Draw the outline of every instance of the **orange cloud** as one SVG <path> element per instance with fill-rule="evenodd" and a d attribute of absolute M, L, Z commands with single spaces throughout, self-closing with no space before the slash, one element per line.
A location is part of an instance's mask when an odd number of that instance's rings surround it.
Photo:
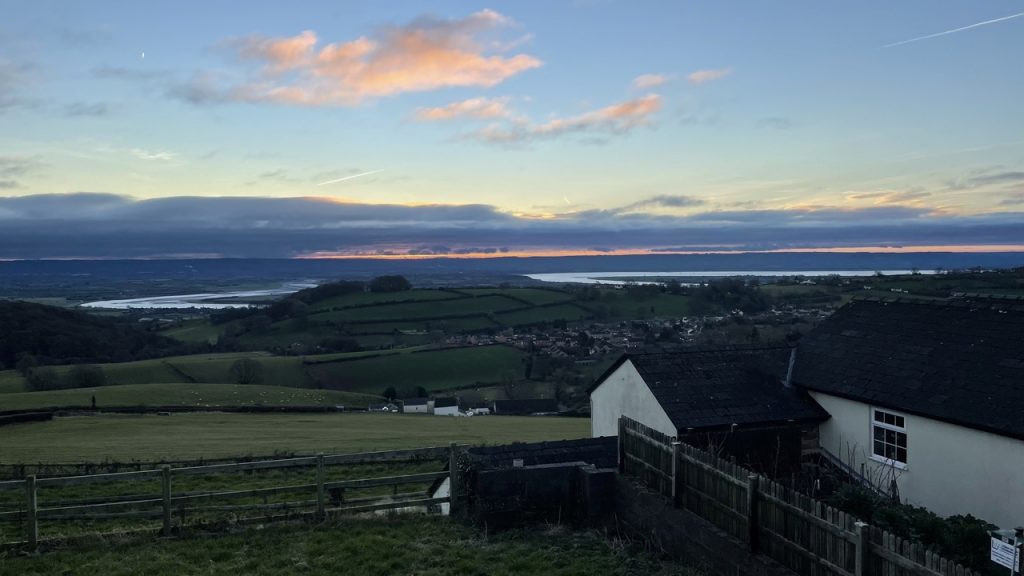
<path fill-rule="evenodd" d="M 672 80 L 674 76 L 663 74 L 644 74 L 636 77 L 632 82 L 633 88 L 639 90 L 646 90 L 660 86 Z"/>
<path fill-rule="evenodd" d="M 496 44 L 480 38 L 486 33 L 512 24 L 510 19 L 492 10 L 483 10 L 463 19 L 449 20 L 422 17 L 407 25 L 384 28 L 373 38 L 362 37 L 346 42 L 322 45 L 316 33 L 308 30 L 294 37 L 274 38 L 255 36 L 234 40 L 230 44 L 241 60 L 258 64 L 255 75 L 247 81 L 217 92 L 206 86 L 187 92 L 203 96 L 192 99 L 249 101 L 312 106 L 351 106 L 370 98 L 450 87 L 492 87 L 517 74 L 542 65 L 541 60 L 526 54 L 506 55 L 494 52 Z"/>
<path fill-rule="evenodd" d="M 504 98 L 491 99 L 479 97 L 451 103 L 441 107 L 427 108 L 421 108 L 417 110 L 414 116 L 418 121 L 442 121 L 460 118 L 489 119 L 506 118 L 514 116 L 507 105 L 508 99 Z"/>
<path fill-rule="evenodd" d="M 687 79 L 691 84 L 698 85 L 702 84 L 723 78 L 731 74 L 732 70 L 731 68 L 725 68 L 723 69 L 715 69 L 699 70 L 692 73 L 687 76 Z"/>
<path fill-rule="evenodd" d="M 470 134 L 469 137 L 491 143 L 511 143 L 545 137 L 553 137 L 569 133 L 593 131 L 608 133 L 625 133 L 637 127 L 650 123 L 650 118 L 661 109 L 662 103 L 661 97 L 656 94 L 649 94 L 642 97 L 612 105 L 572 117 L 553 119 L 541 124 L 533 124 L 527 121 L 520 121 L 509 125 L 493 124 Z"/>

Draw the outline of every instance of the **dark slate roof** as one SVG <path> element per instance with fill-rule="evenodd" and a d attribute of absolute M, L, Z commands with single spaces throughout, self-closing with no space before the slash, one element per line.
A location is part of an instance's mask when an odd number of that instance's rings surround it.
<path fill-rule="evenodd" d="M 494 410 L 496 414 L 513 414 L 524 415 L 548 413 L 555 413 L 559 412 L 559 407 L 556 399 L 522 399 L 518 400 L 494 400 Z"/>
<path fill-rule="evenodd" d="M 628 360 L 632 363 L 678 430 L 727 428 L 734 424 L 745 427 L 795 422 L 818 422 L 829 418 L 828 414 L 805 393 L 783 385 L 789 365 L 791 348 L 787 347 L 759 348 L 680 349 L 673 351 L 625 355 L 598 381 L 598 385 L 618 366 Z"/>
<path fill-rule="evenodd" d="M 425 398 L 409 398 L 401 400 L 404 406 L 412 406 L 427 405 L 429 399 Z"/>
<path fill-rule="evenodd" d="M 809 389 L 1016 438 L 1024 439 L 1024 307 L 1021 303 L 855 300 L 837 311 L 801 340 L 794 372 L 794 382 Z"/>
<path fill-rule="evenodd" d="M 600 468 L 611 468 L 617 466 L 617 437 L 600 437 L 533 443 L 517 443 L 508 445 L 471 447 L 467 450 L 471 455 L 484 461 L 489 467 L 496 468 L 511 467 L 515 459 L 522 459 L 525 466 L 582 461 Z"/>
<path fill-rule="evenodd" d="M 453 397 L 437 397 L 434 402 L 434 408 L 440 408 L 458 406 L 457 398 Z"/>

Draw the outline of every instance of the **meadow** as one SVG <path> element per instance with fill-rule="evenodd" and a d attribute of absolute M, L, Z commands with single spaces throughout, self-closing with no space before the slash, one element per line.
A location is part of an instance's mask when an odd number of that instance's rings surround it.
<path fill-rule="evenodd" d="M 494 385 L 510 377 L 521 378 L 525 369 L 524 353 L 505 345 L 430 350 L 420 347 L 392 350 L 300 356 L 274 356 L 260 352 L 206 354 L 100 365 L 108 383 L 101 388 L 32 392 L 27 390 L 24 377 L 12 370 L 0 372 L 0 411 L 52 406 L 89 405 L 91 395 L 96 394 L 98 402 L 110 406 L 176 404 L 167 400 L 180 399 L 183 405 L 222 405 L 233 397 L 242 405 L 264 404 L 269 405 L 302 404 L 306 398 L 313 404 L 342 404 L 349 407 L 363 407 L 378 400 L 386 388 L 393 387 L 401 393 L 421 385 L 431 392 L 475 385 Z M 260 365 L 258 384 L 224 388 L 225 383 L 233 382 L 232 364 L 243 357 L 254 360 Z M 336 392 L 355 393 L 350 395 L 312 394 L 295 394 L 294 389 L 320 388 Z M 54 367 L 59 377 L 65 377 L 71 366 Z M 121 391 L 113 390 L 123 385 L 132 387 Z M 85 398 L 83 403 L 66 401 Z"/>
<path fill-rule="evenodd" d="M 431 576 L 448 575 L 505 575 L 586 576 L 597 574 L 636 576 L 698 575 L 694 570 L 633 550 L 596 532 L 574 532 L 558 526 L 490 534 L 443 517 L 397 516 L 385 518 L 353 518 L 316 525 L 298 524 L 257 527 L 231 533 L 179 539 L 139 539 L 97 538 L 94 546 L 53 551 L 33 558 L 0 552 L 0 574 L 38 575 L 63 574 L 107 576 L 146 574 L 152 576 L 210 575 L 253 575 L 342 574 L 376 576 L 395 574 Z"/>
<path fill-rule="evenodd" d="M 182 413 L 168 416 L 150 415 L 98 415 L 59 417 L 47 422 L 11 425 L 3 428 L 3 442 L 0 446 L 0 463 L 50 463 L 211 458 L 282 453 L 344 453 L 447 445 L 452 441 L 467 444 L 501 444 L 587 437 L 590 433 L 589 418 L 487 416 L 469 417 L 360 413 L 294 414 Z"/>

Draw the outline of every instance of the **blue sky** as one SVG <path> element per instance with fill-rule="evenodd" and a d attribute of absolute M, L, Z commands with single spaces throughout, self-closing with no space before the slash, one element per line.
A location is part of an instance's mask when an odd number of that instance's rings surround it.
<path fill-rule="evenodd" d="M 110 223 L 137 218 L 151 201 L 190 196 L 186 212 L 213 214 L 211 199 L 231 197 L 216 226 L 233 229 L 346 230 L 334 241 L 296 242 L 287 255 L 417 250 L 442 228 L 446 245 L 506 247 L 501 235 L 515 229 L 551 231 L 513 246 L 526 250 L 646 249 L 684 246 L 835 247 L 828 234 L 811 237 L 792 230 L 809 227 L 853 229 L 841 246 L 1024 244 L 1019 227 L 1024 207 L 1024 71 L 1024 2 L 660 2 L 316 2 L 287 5 L 277 2 L 37 2 L 10 2 L 0 23 L 0 218 L 14 224 L 73 221 L 91 234 L 128 233 Z M 284 220 L 256 209 L 266 198 L 286 198 L 289 206 L 323 206 L 330 219 Z M 641 245 L 598 245 L 606 232 L 659 230 Z M 453 221 L 437 206 L 484 205 L 490 218 Z M 72 255 L 68 246 L 40 253 L 26 238 L 5 255 Z M 709 226 L 733 231 L 703 242 L 699 231 Z M 355 230 L 392 230 L 363 243 Z M 758 225 L 778 231 L 766 237 L 748 233 Z"/>

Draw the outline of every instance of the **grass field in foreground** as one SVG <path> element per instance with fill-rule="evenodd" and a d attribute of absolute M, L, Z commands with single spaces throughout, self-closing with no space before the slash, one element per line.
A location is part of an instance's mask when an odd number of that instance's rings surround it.
<path fill-rule="evenodd" d="M 587 576 L 598 574 L 667 576 L 699 574 L 691 569 L 657 559 L 645 553 L 634 553 L 594 532 L 574 532 L 560 527 L 487 534 L 442 517 L 399 517 L 346 520 L 320 525 L 278 525 L 211 537 L 171 539 L 149 539 L 56 551 L 35 557 L 0 556 L 0 573 L 25 575 L 72 574 L 77 576 L 146 574 L 151 576 L 208 575 L 295 575 L 299 574 L 394 575 L 506 575 Z"/>
<path fill-rule="evenodd" d="M 584 418 L 484 416 L 470 417 L 352 413 L 330 414 L 250 414 L 192 413 L 167 416 L 147 415 L 108 415 L 61 417 L 47 422 L 11 425 L 3 428 L 3 441 L 0 445 L 0 463 L 74 462 L 112 460 L 120 461 L 264 455 L 280 451 L 300 453 L 339 453 L 446 445 L 452 441 L 469 444 L 496 444 L 589 437 L 590 421 Z"/>
<path fill-rule="evenodd" d="M 197 406 L 206 407 L 229 406 L 307 406 L 318 405 L 356 407 L 366 407 L 369 403 L 383 401 L 378 397 L 369 395 L 326 390 L 305 389 L 262 385 L 166 383 L 162 384 L 142 384 L 34 392 L 13 393 L 0 395 L 0 410 L 19 410 L 54 407 L 90 406 L 93 396 L 99 408 L 130 406 Z"/>

